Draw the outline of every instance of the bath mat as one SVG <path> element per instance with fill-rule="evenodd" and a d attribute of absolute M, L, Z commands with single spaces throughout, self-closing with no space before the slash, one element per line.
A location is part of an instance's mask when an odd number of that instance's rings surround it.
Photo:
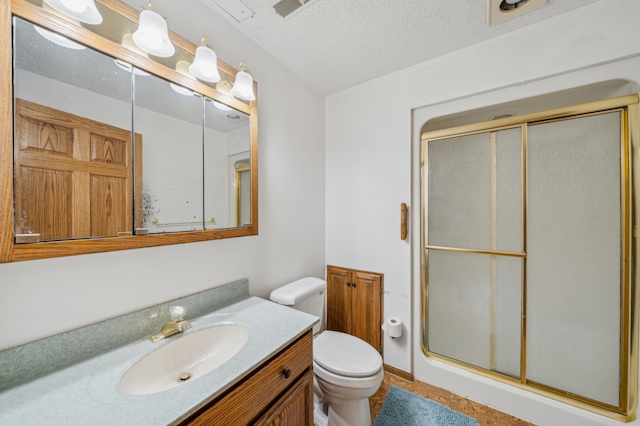
<path fill-rule="evenodd" d="M 433 401 L 408 392 L 396 386 L 392 386 L 387 395 L 381 409 L 372 426 L 479 426 L 478 422 L 474 419 L 451 409 Z"/>

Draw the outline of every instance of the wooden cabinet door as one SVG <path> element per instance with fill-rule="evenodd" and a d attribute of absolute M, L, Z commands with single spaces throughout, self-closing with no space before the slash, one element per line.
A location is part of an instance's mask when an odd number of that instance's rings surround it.
<path fill-rule="evenodd" d="M 370 344 L 377 350 L 381 352 L 382 301 L 383 274 L 354 270 L 332 266 L 327 266 L 327 329 L 347 333 L 360 338 Z"/>
<path fill-rule="evenodd" d="M 313 370 L 309 369 L 269 410 L 254 424 L 257 426 L 313 426 Z"/>
<path fill-rule="evenodd" d="M 351 334 L 365 341 L 373 346 L 376 350 L 381 351 L 381 327 L 382 323 L 381 306 L 381 275 L 357 271 L 353 271 L 351 280 L 352 284 L 351 288 L 352 298 Z"/>
<path fill-rule="evenodd" d="M 107 236 L 115 236 L 122 232 L 131 232 L 133 212 L 131 132 L 24 100 L 16 99 L 15 176 L 16 234 L 40 234 L 40 241 Z M 136 181 L 141 183 L 142 161 L 141 149 L 142 140 L 140 135 L 136 135 Z"/>
<path fill-rule="evenodd" d="M 351 272 L 343 268 L 328 266 L 327 271 L 327 329 L 347 333 L 351 333 L 351 289 L 350 285 L 351 279 Z"/>

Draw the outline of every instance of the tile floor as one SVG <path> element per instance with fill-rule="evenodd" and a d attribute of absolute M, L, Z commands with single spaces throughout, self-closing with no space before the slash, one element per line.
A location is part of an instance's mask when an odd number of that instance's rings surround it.
<path fill-rule="evenodd" d="M 370 400 L 370 404 L 372 416 L 374 420 L 382 406 L 387 393 L 391 386 L 394 385 L 421 396 L 429 398 L 439 403 L 476 419 L 481 426 L 534 426 L 533 424 L 475 402 L 464 398 L 447 391 L 419 381 L 408 381 L 386 372 L 381 386 L 377 393 Z"/>

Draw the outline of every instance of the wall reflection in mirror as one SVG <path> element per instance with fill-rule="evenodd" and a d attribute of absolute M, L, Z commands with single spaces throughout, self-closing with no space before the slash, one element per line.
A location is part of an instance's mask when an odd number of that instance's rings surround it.
<path fill-rule="evenodd" d="M 250 185 L 243 185 L 238 173 L 250 173 L 251 132 L 249 115 L 121 62 L 76 42 L 70 49 L 61 38 L 14 16 L 14 95 L 15 127 L 14 164 L 15 242 L 31 242 L 241 227 L 251 223 Z"/>

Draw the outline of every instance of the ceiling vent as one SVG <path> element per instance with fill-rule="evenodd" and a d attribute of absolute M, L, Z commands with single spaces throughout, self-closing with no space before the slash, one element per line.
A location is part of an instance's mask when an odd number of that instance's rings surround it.
<path fill-rule="evenodd" d="M 312 0 L 280 0 L 273 4 L 273 8 L 274 8 L 277 14 L 284 18 L 285 18 L 294 12 L 298 10 L 303 6 Z"/>

